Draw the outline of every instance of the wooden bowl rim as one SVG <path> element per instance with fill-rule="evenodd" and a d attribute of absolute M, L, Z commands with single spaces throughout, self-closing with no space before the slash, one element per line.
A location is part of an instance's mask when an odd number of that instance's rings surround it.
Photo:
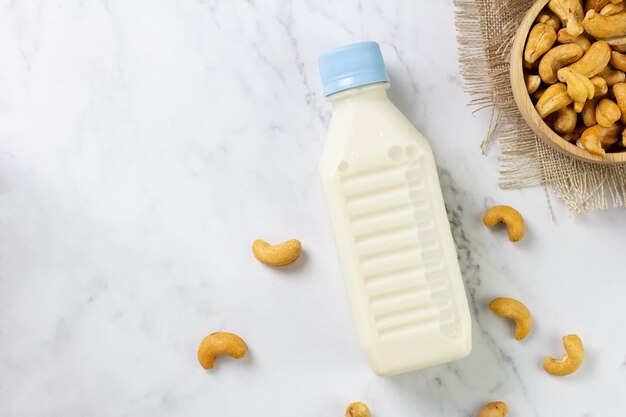
<path fill-rule="evenodd" d="M 554 149 L 566 155 L 582 161 L 604 164 L 622 163 L 626 162 L 626 152 L 612 153 L 607 153 L 605 157 L 592 154 L 565 140 L 550 128 L 534 109 L 535 109 L 530 97 L 525 88 L 525 83 L 523 76 L 523 67 L 522 63 L 523 51 L 528 34 L 537 16 L 550 0 L 537 0 L 533 5 L 519 24 L 511 50 L 510 63 L 510 79 L 515 102 L 523 118 L 537 136 Z M 524 88 L 514 88 L 515 84 Z M 525 108 L 533 109 L 525 112 Z"/>

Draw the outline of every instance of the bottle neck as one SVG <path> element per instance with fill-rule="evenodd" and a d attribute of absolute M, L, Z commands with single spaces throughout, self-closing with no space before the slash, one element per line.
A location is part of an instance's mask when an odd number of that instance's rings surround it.
<path fill-rule="evenodd" d="M 387 82 L 379 82 L 345 90 L 329 95 L 327 99 L 333 106 L 335 108 L 340 106 L 349 105 L 354 102 L 371 101 L 384 99 L 388 99 L 386 91 L 391 85 Z"/>

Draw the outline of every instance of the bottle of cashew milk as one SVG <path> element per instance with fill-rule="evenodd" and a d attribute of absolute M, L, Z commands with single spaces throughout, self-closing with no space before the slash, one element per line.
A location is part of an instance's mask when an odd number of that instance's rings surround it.
<path fill-rule="evenodd" d="M 374 372 L 379 375 L 391 375 L 452 361 L 468 355 L 471 349 L 471 322 L 469 309 L 432 152 L 426 140 L 386 96 L 389 82 L 379 45 L 374 42 L 362 42 L 336 48 L 319 57 L 319 66 L 325 95 L 334 108 L 320 165 L 320 173 L 358 337 Z"/>

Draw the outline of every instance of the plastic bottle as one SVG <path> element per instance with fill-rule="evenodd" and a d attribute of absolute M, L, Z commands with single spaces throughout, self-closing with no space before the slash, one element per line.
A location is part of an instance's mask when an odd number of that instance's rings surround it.
<path fill-rule="evenodd" d="M 319 64 L 325 95 L 334 108 L 320 164 L 320 174 L 358 337 L 373 371 L 380 375 L 392 375 L 455 360 L 468 355 L 471 349 L 471 320 L 466 296 L 431 148 L 425 139 L 387 97 L 389 82 L 378 43 L 362 42 L 333 49 L 319 57 Z"/>

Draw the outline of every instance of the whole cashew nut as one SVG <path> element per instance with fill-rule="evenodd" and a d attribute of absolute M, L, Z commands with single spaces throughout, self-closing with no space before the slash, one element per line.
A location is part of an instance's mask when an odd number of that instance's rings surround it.
<path fill-rule="evenodd" d="M 581 113 L 584 125 L 587 127 L 595 126 L 597 122 L 595 115 L 597 104 L 600 98 L 596 98 L 587 101 L 584 106 Z"/>
<path fill-rule="evenodd" d="M 514 336 L 516 340 L 521 341 L 529 334 L 532 328 L 532 318 L 530 313 L 526 306 L 517 300 L 510 298 L 496 298 L 489 303 L 489 308 L 497 314 L 497 315 L 511 319 L 515 322 L 515 327 Z"/>
<path fill-rule="evenodd" d="M 593 99 L 598 97 L 603 96 L 608 93 L 608 85 L 605 79 L 599 76 L 594 76 L 590 79 L 594 87 L 594 95 Z"/>
<path fill-rule="evenodd" d="M 612 51 L 611 54 L 610 62 L 613 67 L 620 71 L 626 71 L 626 55 L 616 51 Z"/>
<path fill-rule="evenodd" d="M 503 417 L 507 415 L 508 411 L 508 407 L 506 403 L 497 401 L 499 402 L 493 402 L 486 404 L 478 414 L 477 417 Z"/>
<path fill-rule="evenodd" d="M 557 34 L 553 27 L 543 23 L 537 23 L 531 30 L 525 47 L 524 56 L 525 61 L 532 64 L 540 57 L 552 47 L 557 38 Z"/>
<path fill-rule="evenodd" d="M 568 94 L 566 85 L 562 83 L 557 83 L 552 85 L 543 92 L 536 103 L 535 107 L 540 116 L 544 118 L 550 114 L 555 112 L 562 108 L 567 106 L 573 102 L 572 98 Z"/>
<path fill-rule="evenodd" d="M 580 337 L 574 334 L 563 336 L 563 343 L 566 353 L 561 359 L 555 359 L 551 357 L 546 357 L 543 365 L 545 370 L 549 373 L 556 376 L 565 376 L 573 373 L 582 365 L 584 358 L 584 348 Z"/>
<path fill-rule="evenodd" d="M 523 237 L 525 232 L 525 225 L 524 220 L 520 213 L 512 207 L 504 205 L 500 205 L 489 208 L 485 213 L 482 221 L 489 229 L 499 223 L 504 223 L 507 229 L 509 240 L 512 242 L 520 241 Z"/>
<path fill-rule="evenodd" d="M 557 38 L 558 42 L 563 44 L 572 43 L 579 45 L 585 53 L 591 45 L 591 43 L 589 39 L 583 35 L 573 36 L 564 28 L 558 31 Z"/>
<path fill-rule="evenodd" d="M 553 11 L 559 18 L 570 34 L 574 36 L 580 35 L 583 31 L 582 21 L 584 16 L 584 12 L 580 0 L 551 0 L 548 4 L 549 9 Z"/>
<path fill-rule="evenodd" d="M 559 81 L 566 83 L 568 95 L 574 100 L 574 109 L 577 113 L 581 112 L 586 101 L 593 98 L 595 94 L 595 87 L 591 80 L 585 76 L 569 67 L 567 67 L 559 70 L 557 74 Z"/>
<path fill-rule="evenodd" d="M 606 154 L 605 149 L 616 143 L 618 140 L 618 136 L 620 129 L 618 125 L 614 124 L 609 127 L 604 127 L 599 124 L 588 128 L 582 133 L 581 142 L 582 147 L 591 153 L 600 156 L 605 156 Z"/>
<path fill-rule="evenodd" d="M 362 402 L 356 402 L 349 405 L 346 410 L 345 417 L 371 417 L 371 413 L 367 405 Z"/>
<path fill-rule="evenodd" d="M 626 79 L 626 74 L 622 71 L 616 70 L 608 66 L 602 71 L 598 75 L 606 81 L 608 86 L 612 86 L 618 83 L 623 83 Z"/>
<path fill-rule="evenodd" d="M 553 127 L 556 132 L 564 134 L 572 132 L 576 128 L 577 120 L 577 114 L 571 105 L 564 107 L 553 114 L 554 116 Z"/>
<path fill-rule="evenodd" d="M 617 104 L 620 109 L 622 114 L 621 119 L 622 123 L 626 123 L 626 83 L 616 83 L 612 88 Z"/>
<path fill-rule="evenodd" d="M 532 94 L 537 91 L 541 83 L 541 78 L 537 75 L 524 73 L 524 78 L 527 90 L 529 94 Z"/>
<path fill-rule="evenodd" d="M 247 346 L 243 339 L 233 333 L 221 332 L 217 332 L 211 334 L 203 339 L 200 344 L 197 355 L 202 368 L 209 369 L 214 367 L 216 356 L 228 355 L 236 359 L 244 357 L 247 352 Z"/>
<path fill-rule="evenodd" d="M 611 48 L 605 41 L 595 41 L 579 60 L 568 66 L 570 68 L 586 77 L 590 78 L 598 74 L 604 70 L 609 62 L 611 57 Z"/>
<path fill-rule="evenodd" d="M 553 84 L 557 82 L 557 71 L 566 65 L 570 64 L 579 60 L 583 55 L 583 50 L 579 45 L 572 43 L 568 44 L 565 44 L 554 47 L 544 54 L 539 63 L 538 72 L 543 81 L 549 84 Z"/>
<path fill-rule="evenodd" d="M 261 262 L 273 266 L 284 266 L 293 263 L 300 255 L 302 250 L 302 246 L 299 240 L 293 239 L 276 245 L 271 245 L 264 241 L 260 240 L 255 240 L 252 247 L 253 255 Z"/>
<path fill-rule="evenodd" d="M 594 10 L 589 10 L 582 21 L 582 26 L 587 33 L 597 39 L 602 39 L 626 35 L 626 11 L 619 12 L 615 14 L 604 16 Z"/>
<path fill-rule="evenodd" d="M 621 115 L 620 109 L 616 103 L 606 98 L 602 98 L 598 103 L 596 107 L 595 113 L 595 117 L 597 122 L 600 126 L 607 127 L 611 126 L 620 119 Z"/>

